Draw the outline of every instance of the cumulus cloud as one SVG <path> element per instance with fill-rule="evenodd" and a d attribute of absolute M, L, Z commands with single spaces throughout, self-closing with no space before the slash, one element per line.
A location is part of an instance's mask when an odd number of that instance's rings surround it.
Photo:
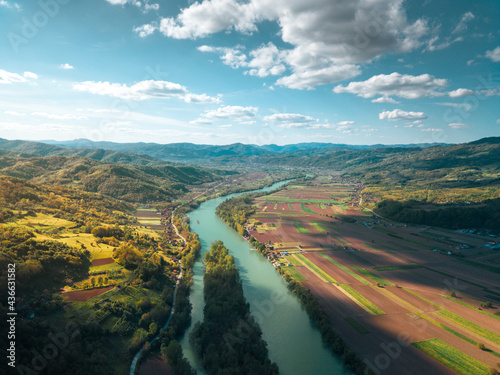
<path fill-rule="evenodd" d="M 214 110 L 209 110 L 204 113 L 202 117 L 209 119 L 226 119 L 243 120 L 247 120 L 255 118 L 258 112 L 258 108 L 249 106 L 248 107 L 238 106 L 231 106 L 222 106 Z"/>
<path fill-rule="evenodd" d="M 438 90 L 449 84 L 446 79 L 438 79 L 433 76 L 428 74 L 424 74 L 417 76 L 395 73 L 387 75 L 382 74 L 374 76 L 365 81 L 352 82 L 345 86 L 339 85 L 334 88 L 332 92 L 339 93 L 348 93 L 355 94 L 364 98 L 370 98 L 377 95 L 401 97 L 407 99 L 415 99 L 425 97 L 435 97 L 445 95 Z"/>
<path fill-rule="evenodd" d="M 470 96 L 474 95 L 476 93 L 472 90 L 463 88 L 460 88 L 449 92 L 448 95 L 453 98 L 463 97 Z"/>
<path fill-rule="evenodd" d="M 71 65 L 67 63 L 66 63 L 59 65 L 59 68 L 65 70 L 74 70 L 74 67 Z"/>
<path fill-rule="evenodd" d="M 88 81 L 74 84 L 73 88 L 78 91 L 87 92 L 98 95 L 103 95 L 116 97 L 128 100 L 144 100 L 154 98 L 177 98 L 189 103 L 220 103 L 220 98 L 211 97 L 205 94 L 195 94 L 189 93 L 186 87 L 179 84 L 166 81 L 146 80 L 137 83 L 131 86 L 117 83 Z"/>
<path fill-rule="evenodd" d="M 130 4 L 135 6 L 139 8 L 145 13 L 151 10 L 158 10 L 159 8 L 159 4 L 155 3 L 151 4 L 150 5 L 149 0 L 144 0 L 143 2 L 136 0 L 105 0 L 109 3 L 113 5 L 119 5 L 123 6 L 127 4 Z"/>
<path fill-rule="evenodd" d="M 0 69 L 0 84 L 4 84 L 23 83 L 27 82 L 30 80 L 34 80 L 38 79 L 38 75 L 32 72 L 27 72 L 29 71 L 24 72 L 23 75 L 22 75 L 15 73 L 10 72 Z"/>
<path fill-rule="evenodd" d="M 392 111 L 385 111 L 379 114 L 379 119 L 385 119 L 390 121 L 407 120 L 420 120 L 427 119 L 427 116 L 422 112 L 408 112 L 398 109 L 396 109 Z"/>
<path fill-rule="evenodd" d="M 371 102 L 376 103 L 388 103 L 395 104 L 399 104 L 401 103 L 397 101 L 390 97 L 386 96 L 383 96 L 372 100 Z"/>
<path fill-rule="evenodd" d="M 312 117 L 299 114 L 291 113 L 279 113 L 263 117 L 263 121 L 277 123 L 277 127 L 291 128 L 294 127 L 301 127 L 312 124 L 318 120 Z"/>
<path fill-rule="evenodd" d="M 415 49 L 423 44 L 423 37 L 429 33 L 429 27 L 425 19 L 417 19 L 413 23 L 408 21 L 402 0 L 373 1 L 369 0 L 336 1 L 326 0 L 313 0 L 306 2 L 283 0 L 251 0 L 244 2 L 236 0 L 202 0 L 182 9 L 177 16 L 164 18 L 134 29 L 141 36 L 147 36 L 157 30 L 167 37 L 178 39 L 197 39 L 221 32 L 236 32 L 248 34 L 258 31 L 258 25 L 265 21 L 275 22 L 281 29 L 279 35 L 290 48 L 277 48 L 273 45 L 265 45 L 250 53 L 250 59 L 245 63 L 256 65 L 247 73 L 259 76 L 284 74 L 288 67 L 292 73 L 278 83 L 292 88 L 302 89 L 347 79 L 359 74 L 357 64 L 368 62 L 389 52 L 407 52 Z"/>
<path fill-rule="evenodd" d="M 498 47 L 497 47 L 493 50 L 489 51 L 489 50 L 486 52 L 485 57 L 490 59 L 494 62 L 500 62 L 500 46 Z"/>

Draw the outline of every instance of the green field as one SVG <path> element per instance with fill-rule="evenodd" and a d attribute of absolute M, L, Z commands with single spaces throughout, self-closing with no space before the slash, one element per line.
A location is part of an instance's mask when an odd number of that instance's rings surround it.
<path fill-rule="evenodd" d="M 303 262 L 302 264 L 297 258 L 292 255 L 288 255 L 290 256 L 286 256 L 285 259 L 293 266 L 303 266 Z"/>
<path fill-rule="evenodd" d="M 311 232 L 306 228 L 305 228 L 303 223 L 300 221 L 295 221 L 294 220 L 293 225 L 298 232 L 303 234 L 307 234 Z"/>
<path fill-rule="evenodd" d="M 290 211 L 294 211 L 292 206 L 289 202 L 288 204 L 288 208 L 289 206 Z"/>
<path fill-rule="evenodd" d="M 497 320 L 500 320 L 500 316 L 488 312 L 483 309 L 480 309 L 470 305 L 464 302 L 457 300 L 457 298 L 446 296 L 441 296 L 449 300 L 457 303 L 461 305 L 469 308 L 476 311 L 488 316 Z"/>
<path fill-rule="evenodd" d="M 381 283 L 381 284 L 393 286 L 394 284 L 384 278 L 379 276 L 364 268 L 359 268 L 353 265 L 351 267 L 357 271 L 361 274 L 371 279 L 377 283 Z"/>
<path fill-rule="evenodd" d="M 292 266 L 288 266 L 290 267 L 282 267 L 282 271 L 290 276 L 296 281 L 307 281 L 307 279 L 298 271 Z M 303 265 L 301 264 L 300 264 L 301 266 Z"/>
<path fill-rule="evenodd" d="M 342 284 L 341 287 L 348 293 L 367 308 L 373 313 L 376 315 L 382 315 L 387 314 L 371 302 L 347 284 Z"/>
<path fill-rule="evenodd" d="M 330 283 L 338 283 L 338 282 L 308 259 L 304 256 L 301 254 L 295 254 L 296 257 L 305 264 L 305 265 L 316 273 L 325 280 Z"/>
<path fill-rule="evenodd" d="M 413 346 L 460 374 L 465 375 L 478 375 L 483 374 L 485 375 L 489 373 L 489 366 L 469 356 L 450 345 L 436 338 L 428 340 L 412 343 Z"/>
<path fill-rule="evenodd" d="M 308 213 L 315 214 L 315 212 L 308 208 L 306 208 L 304 203 L 301 203 L 301 208 L 304 212 Z"/>
<path fill-rule="evenodd" d="M 500 344 L 500 335 L 499 335 L 468 320 L 447 310 L 440 310 L 435 313 L 465 328 L 470 331 L 483 337 L 497 344 Z"/>
<path fill-rule="evenodd" d="M 92 275 L 96 275 L 101 273 L 105 273 L 107 271 L 113 271 L 124 268 L 122 266 L 116 263 L 111 263 L 109 264 L 92 267 L 89 268 L 89 274 Z"/>
<path fill-rule="evenodd" d="M 419 265 L 403 265 L 401 266 L 392 266 L 378 267 L 374 267 L 374 270 L 379 271 L 386 271 L 401 270 L 414 269 L 419 268 L 423 268 L 423 266 Z"/>
<path fill-rule="evenodd" d="M 369 333 L 369 331 L 352 317 L 348 317 L 343 319 L 349 324 L 359 332 L 365 334 L 365 333 Z"/>
<path fill-rule="evenodd" d="M 372 285 L 371 283 L 348 268 L 344 266 L 328 256 L 323 253 L 320 253 L 320 255 L 347 273 L 355 278 L 359 281 L 366 285 Z"/>
<path fill-rule="evenodd" d="M 314 222 L 310 222 L 309 225 L 314 228 L 317 232 L 322 233 L 326 232 L 328 230 L 320 223 Z"/>

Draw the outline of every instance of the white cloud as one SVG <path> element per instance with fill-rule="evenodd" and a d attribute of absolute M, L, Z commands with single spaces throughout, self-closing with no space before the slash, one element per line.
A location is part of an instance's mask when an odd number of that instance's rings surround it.
<path fill-rule="evenodd" d="M 426 129 L 421 129 L 421 131 L 430 132 L 442 132 L 443 130 L 444 129 L 434 128 L 424 128 Z"/>
<path fill-rule="evenodd" d="M 448 103 L 444 102 L 446 103 L 435 103 L 442 106 L 447 106 L 452 107 L 459 108 L 465 111 L 469 111 L 472 107 L 473 105 L 470 103 Z"/>
<path fill-rule="evenodd" d="M 87 92 L 94 94 L 111 96 L 129 100 L 144 100 L 154 98 L 176 98 L 181 99 L 188 103 L 219 103 L 221 99 L 208 96 L 205 94 L 195 94 L 189 93 L 185 87 L 179 84 L 166 81 L 145 80 L 137 83 L 131 86 L 117 83 L 88 81 L 74 84 L 73 88 L 78 91 Z"/>
<path fill-rule="evenodd" d="M 0 69 L 0 84 L 24 83 L 26 82 L 30 79 L 38 79 L 38 75 L 32 72 L 27 72 L 29 71 L 24 72 L 22 76 L 19 74 L 10 72 Z"/>
<path fill-rule="evenodd" d="M 258 111 L 258 107 L 228 106 L 222 106 L 214 110 L 209 110 L 205 112 L 202 116 L 208 119 L 226 119 L 243 120 L 247 120 L 252 119 L 256 117 Z"/>
<path fill-rule="evenodd" d="M 278 83 L 288 87 L 301 89 L 348 79 L 360 73 L 356 64 L 368 62 L 389 52 L 407 52 L 415 49 L 423 44 L 422 38 L 430 31 L 425 19 L 418 19 L 412 23 L 408 21 L 402 0 L 355 0 L 347 1 L 311 0 L 307 2 L 283 0 L 251 0 L 244 2 L 236 0 L 205 0 L 195 2 L 180 11 L 177 16 L 161 19 L 135 29 L 142 37 L 158 30 L 168 37 L 179 39 L 199 39 L 222 31 L 249 34 L 258 31 L 258 25 L 265 21 L 275 22 L 281 29 L 279 35 L 289 48 L 278 48 L 270 43 L 250 53 L 250 60 L 245 60 L 246 64 L 255 64 L 247 73 L 259 76 L 276 75 L 285 73 L 287 67 L 292 71 L 291 75 L 282 79 Z"/>
<path fill-rule="evenodd" d="M 399 104 L 401 103 L 397 101 L 390 97 L 386 96 L 383 96 L 372 100 L 371 102 L 376 103 L 388 103 L 395 104 Z"/>
<path fill-rule="evenodd" d="M 408 112 L 398 109 L 396 109 L 392 111 L 385 111 L 379 114 L 379 119 L 384 119 L 392 121 L 405 120 L 420 120 L 427 119 L 427 116 L 422 112 Z"/>
<path fill-rule="evenodd" d="M 467 30 L 467 23 L 476 18 L 474 14 L 470 12 L 466 12 L 466 13 L 462 15 L 461 19 L 455 28 L 452 32 L 452 34 L 458 33 L 463 31 L 466 30 Z"/>
<path fill-rule="evenodd" d="M 452 128 L 457 129 L 467 128 L 468 126 L 466 124 L 462 123 L 449 123 L 448 126 Z"/>
<path fill-rule="evenodd" d="M 317 119 L 312 117 L 299 114 L 291 113 L 278 113 L 272 115 L 266 116 L 262 119 L 265 121 L 268 122 L 273 122 L 278 124 L 277 127 L 291 128 L 292 127 L 300 127 L 308 125 L 317 122 Z"/>
<path fill-rule="evenodd" d="M 84 120 L 88 118 L 85 116 L 79 116 L 71 114 L 57 114 L 42 112 L 32 112 L 31 114 L 32 116 L 41 117 L 49 119 L 62 120 Z"/>
<path fill-rule="evenodd" d="M 213 123 L 213 121 L 207 119 L 199 118 L 194 120 L 193 120 L 189 122 L 190 124 L 199 125 L 209 125 Z"/>
<path fill-rule="evenodd" d="M 270 41 L 267 45 L 263 44 L 258 48 L 250 52 L 248 56 L 243 52 L 244 46 L 237 46 L 233 48 L 225 47 L 216 47 L 204 45 L 197 48 L 199 51 L 204 52 L 218 53 L 220 58 L 224 64 L 230 66 L 234 69 L 241 68 L 247 68 L 244 73 L 261 77 L 265 77 L 271 75 L 281 75 L 286 69 L 284 63 L 286 58 L 287 52 L 279 49 Z"/>
<path fill-rule="evenodd" d="M 496 122 L 498 124 L 500 124 L 500 119 L 497 119 Z"/>
<path fill-rule="evenodd" d="M 489 50 L 486 52 L 485 57 L 490 59 L 494 62 L 500 62 L 500 46 L 498 47 L 497 47 L 493 50 L 489 51 Z"/>
<path fill-rule="evenodd" d="M 417 76 L 395 73 L 387 75 L 382 74 L 374 76 L 365 81 L 355 82 L 351 82 L 346 86 L 338 85 L 332 90 L 336 93 L 352 93 L 364 98 L 370 98 L 377 95 L 401 97 L 407 99 L 415 99 L 425 97 L 433 97 L 445 95 L 444 93 L 437 91 L 448 84 L 447 79 L 438 79 L 433 76 L 428 74 L 424 74 Z"/>
<path fill-rule="evenodd" d="M 461 88 L 454 90 L 449 92 L 448 95 L 453 98 L 463 97 L 475 95 L 475 92 L 469 89 Z"/>
<path fill-rule="evenodd" d="M 10 111 L 8 110 L 3 112 L 5 113 L 5 114 L 13 116 L 24 116 L 27 114 L 14 111 Z"/>
<path fill-rule="evenodd" d="M 15 9 L 18 11 L 22 10 L 21 9 L 20 5 L 17 3 L 12 3 L 5 0 L 0 0 L 0 7 L 4 7 L 10 9 Z"/>
<path fill-rule="evenodd" d="M 455 43 L 460 42 L 461 42 L 465 39 L 462 37 L 457 37 L 454 39 L 449 38 L 445 38 L 445 40 L 439 43 L 438 44 L 439 38 L 439 36 L 433 36 L 427 43 L 427 45 L 424 51 L 435 51 L 444 49 Z"/>
<path fill-rule="evenodd" d="M 105 0 L 112 5 L 119 5 L 123 6 L 127 4 L 130 4 L 135 6 L 141 9 L 145 13 L 149 11 L 150 10 L 159 10 L 159 4 L 155 3 L 151 4 L 150 5 L 149 0 L 140 1 L 136 0 Z"/>
<path fill-rule="evenodd" d="M 65 63 L 60 65 L 59 64 L 59 68 L 65 70 L 74 70 L 74 67 L 67 63 Z"/>
<path fill-rule="evenodd" d="M 343 65 L 335 65 L 321 69 L 298 71 L 288 76 L 277 79 L 276 84 L 295 89 L 313 89 L 315 86 L 338 82 L 343 80 L 352 78 L 361 74 L 361 69 L 356 65 L 347 64 Z"/>

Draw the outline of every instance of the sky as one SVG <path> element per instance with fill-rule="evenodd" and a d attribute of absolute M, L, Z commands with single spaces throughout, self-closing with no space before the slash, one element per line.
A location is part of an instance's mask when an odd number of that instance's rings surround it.
<path fill-rule="evenodd" d="M 355 144 L 461 143 L 500 134 L 500 1 L 428 0 L 203 0 L 195 1 L 165 0 L 0 0 L 0 138 L 31 140 L 67 140 L 84 138 L 96 141 L 219 144 L 288 144 L 304 142 L 321 142 Z"/>

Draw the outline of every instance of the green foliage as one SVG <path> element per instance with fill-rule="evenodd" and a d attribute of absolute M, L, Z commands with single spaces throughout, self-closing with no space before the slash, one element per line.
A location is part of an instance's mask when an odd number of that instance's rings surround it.
<path fill-rule="evenodd" d="M 250 314 L 249 307 L 244 297 L 240 277 L 233 258 L 219 240 L 213 244 L 210 251 L 205 254 L 206 271 L 204 277 L 204 296 L 205 302 L 203 322 L 196 324 L 191 336 L 192 343 L 201 360 L 203 366 L 209 375 L 216 374 L 258 374 L 267 375 L 278 374 L 277 365 L 271 362 L 267 356 L 266 342 L 262 341 L 260 328 Z"/>
<path fill-rule="evenodd" d="M 412 343 L 413 346 L 439 361 L 448 367 L 462 375 L 479 374 L 487 374 L 489 370 L 489 367 L 483 363 L 478 361 L 439 339 L 436 338 L 423 341 Z"/>

